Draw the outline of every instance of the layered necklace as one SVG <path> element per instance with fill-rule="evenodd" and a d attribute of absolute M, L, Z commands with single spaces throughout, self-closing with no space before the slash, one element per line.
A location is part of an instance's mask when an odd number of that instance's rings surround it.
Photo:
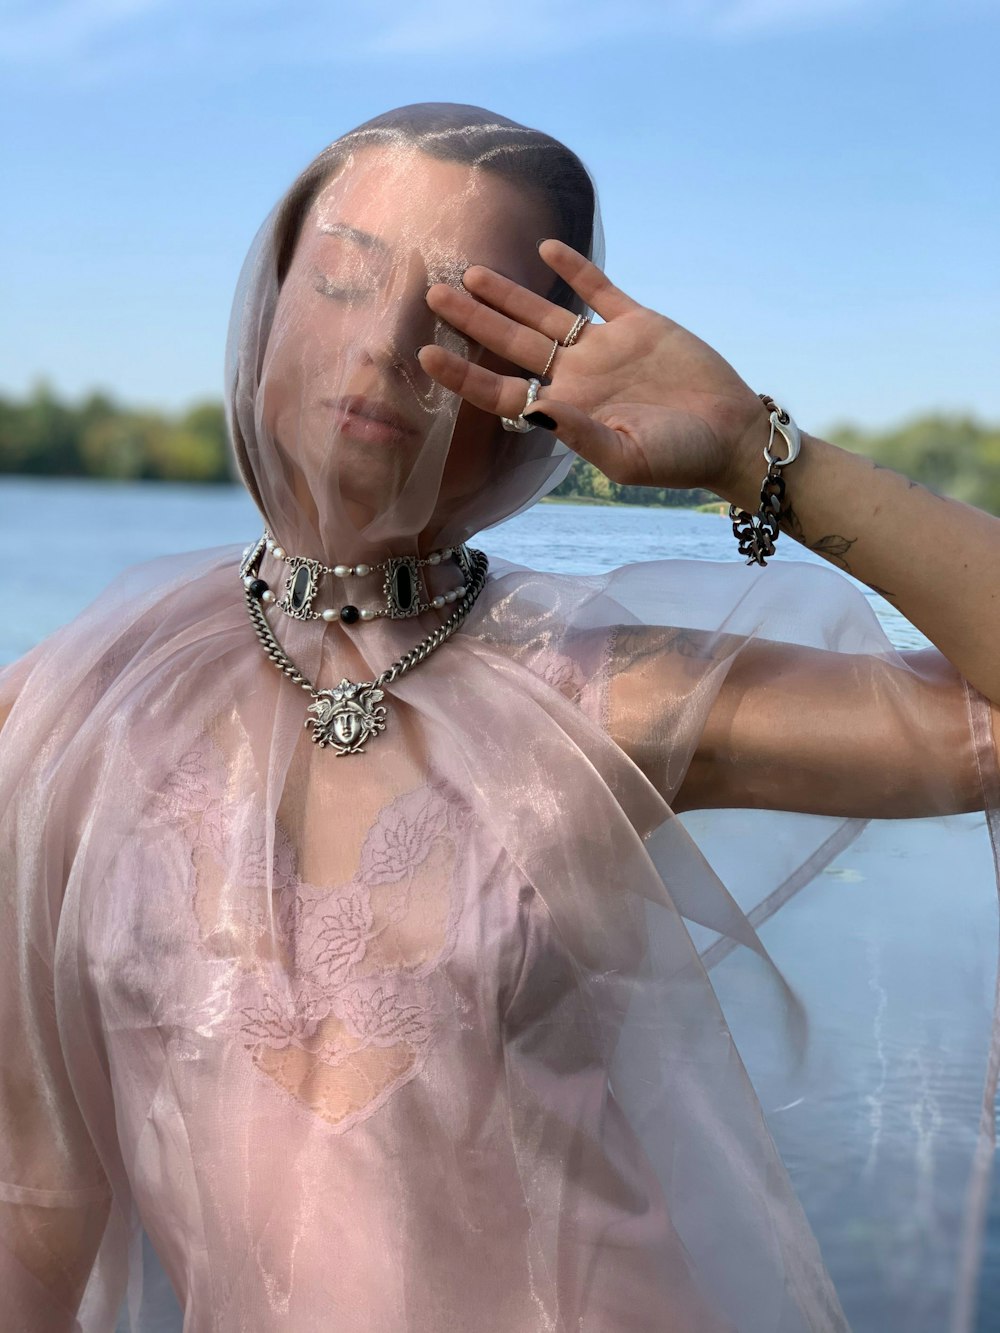
<path fill-rule="evenodd" d="M 304 725 L 310 727 L 312 739 L 320 748 L 331 747 L 339 755 L 365 753 L 364 744 L 385 730 L 384 687 L 410 670 L 453 635 L 468 614 L 485 585 L 489 562 L 485 553 L 463 544 L 429 553 L 427 557 L 393 557 L 377 564 L 325 565 L 318 561 L 288 554 L 267 530 L 244 554 L 238 569 L 252 625 L 267 655 L 280 671 L 312 696 Z M 320 690 L 301 673 L 282 648 L 264 614 L 264 606 L 272 604 L 294 619 L 367 623 L 380 617 L 407 618 L 454 603 L 455 611 L 441 624 L 371 681 L 353 682 L 345 678 L 334 688 Z M 383 605 L 360 608 L 353 603 L 317 610 L 315 604 L 325 576 L 360 577 L 382 573 Z M 451 558 L 459 567 L 461 582 L 444 594 L 428 598 L 420 570 Z M 289 566 L 283 594 L 279 597 L 259 575 L 261 562 L 266 551 Z"/>

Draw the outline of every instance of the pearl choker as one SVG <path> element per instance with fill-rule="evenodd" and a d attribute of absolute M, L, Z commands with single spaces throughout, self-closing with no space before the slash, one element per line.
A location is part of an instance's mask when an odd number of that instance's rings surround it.
<path fill-rule="evenodd" d="M 407 618 L 454 603 L 465 596 L 474 569 L 470 549 L 464 544 L 430 552 L 426 557 L 410 556 L 394 557 L 378 563 L 338 564 L 328 566 L 317 560 L 288 554 L 268 530 L 257 542 L 244 550 L 240 573 L 245 587 L 261 602 L 275 605 L 286 614 L 298 620 L 342 621 L 347 624 L 380 618 Z M 313 609 L 324 575 L 338 578 L 363 577 L 383 570 L 384 605 L 376 608 L 345 604 L 339 608 Z M 464 580 L 444 594 L 429 597 L 420 570 L 427 565 L 437 565 L 449 557 L 457 561 Z M 281 598 L 253 570 L 258 568 L 265 549 L 290 567 Z"/>

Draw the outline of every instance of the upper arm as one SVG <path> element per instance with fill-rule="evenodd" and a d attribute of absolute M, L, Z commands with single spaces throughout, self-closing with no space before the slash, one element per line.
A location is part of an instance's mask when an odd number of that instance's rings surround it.
<path fill-rule="evenodd" d="M 6 1328 L 79 1330 L 76 1313 L 104 1235 L 111 1208 L 111 1189 L 74 1095 L 64 1062 L 55 1010 L 50 933 L 43 924 L 44 903 L 24 869 L 11 812 L 5 809 L 0 824 L 0 1284 Z M 17 696 L 9 692 L 0 699 L 0 762 L 4 752 L 3 729 Z"/>
<path fill-rule="evenodd" d="M 651 644 L 659 634 L 661 651 L 623 673 L 616 683 L 614 714 L 622 743 L 676 810 L 716 807 L 759 807 L 852 817 L 913 817 L 979 809 L 983 802 L 963 678 L 936 649 L 897 653 L 890 658 L 842 653 L 765 640 L 686 631 L 690 655 L 678 661 L 663 630 L 646 634 Z M 679 744 L 680 754 L 671 774 L 670 750 Z M 649 723 L 644 735 L 638 719 L 644 710 Z"/>

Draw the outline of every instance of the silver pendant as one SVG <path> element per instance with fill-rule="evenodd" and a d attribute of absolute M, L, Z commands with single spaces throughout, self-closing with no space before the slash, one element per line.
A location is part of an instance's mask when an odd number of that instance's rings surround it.
<path fill-rule="evenodd" d="M 386 708 L 378 702 L 384 697 L 384 691 L 374 687 L 373 683 L 352 683 L 345 678 L 334 689 L 315 692 L 314 701 L 306 711 L 317 716 L 306 718 L 304 725 L 312 727 L 312 740 L 322 748 L 328 745 L 333 746 L 338 754 L 364 753 L 363 747 L 366 741 L 385 729 Z"/>

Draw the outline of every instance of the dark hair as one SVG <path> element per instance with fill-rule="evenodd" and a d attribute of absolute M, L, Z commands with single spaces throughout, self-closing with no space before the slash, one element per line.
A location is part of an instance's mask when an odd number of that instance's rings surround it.
<path fill-rule="evenodd" d="M 420 103 L 392 110 L 363 123 L 328 146 L 306 167 L 287 192 L 275 223 L 275 257 L 277 282 L 280 288 L 290 266 L 305 217 L 325 182 L 335 173 L 349 153 L 363 147 L 403 141 L 442 161 L 462 163 L 488 171 L 536 192 L 552 211 L 557 238 L 590 257 L 594 238 L 596 199 L 593 181 L 579 158 L 560 141 L 479 107 L 448 103 Z M 579 313 L 583 303 L 561 279 L 557 279 L 548 295 L 555 302 Z"/>

